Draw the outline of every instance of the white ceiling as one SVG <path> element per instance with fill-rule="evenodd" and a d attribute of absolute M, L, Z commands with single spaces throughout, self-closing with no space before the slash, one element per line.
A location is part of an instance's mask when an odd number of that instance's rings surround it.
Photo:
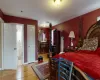
<path fill-rule="evenodd" d="M 22 17 L 32 19 L 38 20 L 39 21 L 39 25 L 45 22 L 49 22 L 53 24 L 54 25 L 55 25 L 70 19 L 81 15 L 94 10 L 100 8 L 100 0 L 62 0 L 62 1 L 61 5 L 57 6 L 55 6 L 53 0 L 0 0 L 0 7 L 2 11 L 6 14 L 14 16 Z M 21 14 L 21 10 L 23 11 Z"/>

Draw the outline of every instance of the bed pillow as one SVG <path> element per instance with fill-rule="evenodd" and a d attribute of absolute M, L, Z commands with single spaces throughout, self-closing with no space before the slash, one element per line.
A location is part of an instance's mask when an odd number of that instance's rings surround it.
<path fill-rule="evenodd" d="M 95 51 L 97 49 L 98 45 L 98 38 L 96 36 L 95 38 L 87 39 L 84 40 L 83 45 L 83 46 L 78 49 L 80 50 L 88 50 Z"/>

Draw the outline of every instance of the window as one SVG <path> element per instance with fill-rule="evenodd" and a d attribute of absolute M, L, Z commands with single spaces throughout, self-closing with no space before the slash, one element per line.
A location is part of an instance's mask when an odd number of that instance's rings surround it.
<path fill-rule="evenodd" d="M 46 40 L 46 34 L 44 33 L 42 33 L 43 41 L 44 43 Z"/>
<path fill-rule="evenodd" d="M 54 30 L 56 29 L 52 30 L 51 35 L 51 40 L 53 46 L 54 44 Z"/>

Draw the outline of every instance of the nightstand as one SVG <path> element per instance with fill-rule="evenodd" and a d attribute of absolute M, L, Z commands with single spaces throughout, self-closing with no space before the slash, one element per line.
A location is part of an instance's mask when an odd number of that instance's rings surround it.
<path fill-rule="evenodd" d="M 73 52 L 77 50 L 78 49 L 73 47 L 69 47 L 65 49 L 64 48 L 64 52 Z"/>

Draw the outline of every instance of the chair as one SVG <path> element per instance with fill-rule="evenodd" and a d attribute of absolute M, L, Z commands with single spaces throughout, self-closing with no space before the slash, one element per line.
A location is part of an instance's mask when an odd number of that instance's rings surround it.
<path fill-rule="evenodd" d="M 71 80 L 72 71 L 73 67 L 73 62 L 67 60 L 62 58 L 59 59 L 58 68 L 58 80 Z"/>
<path fill-rule="evenodd" d="M 58 59 L 56 58 L 52 58 L 50 61 L 50 80 L 59 80 L 57 79 L 58 77 Z"/>

